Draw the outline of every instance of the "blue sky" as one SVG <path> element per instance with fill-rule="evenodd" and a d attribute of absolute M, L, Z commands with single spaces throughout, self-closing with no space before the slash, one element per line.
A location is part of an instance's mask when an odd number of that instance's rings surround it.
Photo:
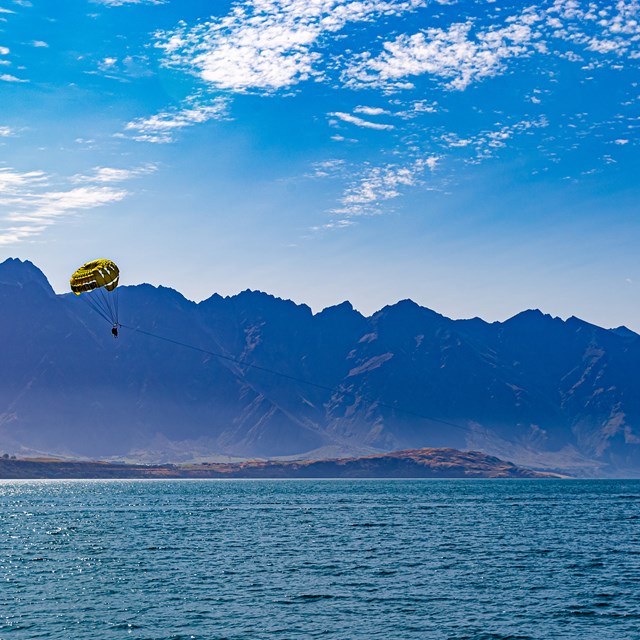
<path fill-rule="evenodd" d="M 252 288 L 308 304 L 316 311 L 347 299 L 366 314 L 406 297 L 449 316 L 500 320 L 531 307 L 562 317 L 576 315 L 596 324 L 640 329 L 638 130 L 640 123 L 640 4 L 635 0 L 590 3 L 567 0 L 539 2 L 388 0 L 263 0 L 200 2 L 184 0 L 66 0 L 62 2 L 0 0 L 0 259 L 11 256 L 32 260 L 45 271 L 57 291 L 67 291 L 69 274 L 85 260 L 108 256 L 121 266 L 123 284 L 147 282 L 172 286 L 193 300 Z"/>

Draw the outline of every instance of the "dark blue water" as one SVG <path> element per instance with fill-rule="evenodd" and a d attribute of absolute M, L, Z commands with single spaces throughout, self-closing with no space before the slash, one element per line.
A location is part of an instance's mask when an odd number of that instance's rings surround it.
<path fill-rule="evenodd" d="M 0 481 L 0 639 L 112 639 L 326 638 L 331 639 L 542 639 L 619 640 L 640 639 L 640 481 L 590 481 L 338 480 L 324 481 Z"/>

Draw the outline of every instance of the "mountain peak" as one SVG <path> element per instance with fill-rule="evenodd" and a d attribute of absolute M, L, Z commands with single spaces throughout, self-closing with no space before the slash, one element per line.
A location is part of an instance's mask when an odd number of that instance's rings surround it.
<path fill-rule="evenodd" d="M 638 333 L 637 333 L 622 324 L 621 326 L 609 329 L 610 332 L 623 337 L 634 338 L 638 338 Z"/>
<path fill-rule="evenodd" d="M 539 309 L 535 309 L 531 308 L 520 312 L 508 319 L 508 321 L 521 320 L 537 319 L 548 318 L 553 318 L 549 314 L 545 314 Z"/>
<path fill-rule="evenodd" d="M 358 311 L 354 309 L 353 305 L 348 301 L 343 301 L 342 303 L 324 308 L 316 315 L 326 317 L 341 317 L 354 315 L 361 316 L 361 315 Z"/>
<path fill-rule="evenodd" d="M 422 321 L 426 319 L 437 320 L 448 320 L 448 318 L 431 309 L 422 306 L 410 299 L 403 299 L 391 305 L 387 305 L 373 315 L 374 318 L 388 317 L 414 318 Z"/>
<path fill-rule="evenodd" d="M 306 315 L 312 315 L 311 307 L 303 303 L 299 304 L 289 299 L 283 298 L 258 290 L 245 289 L 237 294 L 226 298 L 234 303 L 243 305 L 247 304 L 254 305 L 262 305 L 268 307 L 301 311 Z"/>
<path fill-rule="evenodd" d="M 4 284 L 21 287 L 31 283 L 35 283 L 41 286 L 49 293 L 53 295 L 54 292 L 46 277 L 42 271 L 31 262 L 27 260 L 23 261 L 17 258 L 9 258 L 0 264 L 0 284 Z"/>
<path fill-rule="evenodd" d="M 560 326 L 566 323 L 561 318 L 545 313 L 538 309 L 528 309 L 517 314 L 508 319 L 501 324 L 509 326 L 526 328 L 548 326 Z"/>

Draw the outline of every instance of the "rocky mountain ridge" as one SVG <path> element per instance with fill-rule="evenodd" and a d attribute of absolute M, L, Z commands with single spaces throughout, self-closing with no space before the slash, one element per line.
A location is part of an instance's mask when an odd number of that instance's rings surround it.
<path fill-rule="evenodd" d="M 39 453 L 145 462 L 197 462 L 258 456 L 272 458 L 358 456 L 409 448 L 448 447 L 477 450 L 527 466 L 582 475 L 640 475 L 640 336 L 624 327 L 606 330 L 573 317 L 565 321 L 530 309 L 504 322 L 487 323 L 480 319 L 452 320 L 405 299 L 366 318 L 346 302 L 313 314 L 309 307 L 250 290 L 225 298 L 215 294 L 197 305 L 172 289 L 142 285 L 119 288 L 120 321 L 126 326 L 114 341 L 107 324 L 75 295 L 56 295 L 42 272 L 30 263 L 10 259 L 0 264 L 0 450 L 20 456 Z"/>

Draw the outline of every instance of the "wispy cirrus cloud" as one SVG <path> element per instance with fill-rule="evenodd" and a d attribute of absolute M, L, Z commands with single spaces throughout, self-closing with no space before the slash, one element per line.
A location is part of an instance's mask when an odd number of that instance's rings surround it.
<path fill-rule="evenodd" d="M 149 163 L 139 167 L 127 169 L 108 167 L 94 167 L 90 173 L 86 174 L 77 174 L 71 177 L 71 182 L 76 183 L 95 183 L 102 184 L 123 182 L 139 176 L 152 173 L 157 170 L 157 165 Z"/>
<path fill-rule="evenodd" d="M 166 4 L 169 0 L 90 0 L 94 3 L 104 5 L 108 7 L 117 7 L 127 5 L 137 5 L 141 4 L 158 5 Z"/>
<path fill-rule="evenodd" d="M 120 58 L 116 56 L 107 56 L 98 61 L 97 68 L 105 77 L 121 81 L 128 82 L 133 78 L 139 78 L 153 76 L 152 66 L 146 55 L 127 55 Z M 88 74 L 96 74 L 96 71 L 87 71 Z"/>
<path fill-rule="evenodd" d="M 46 191 L 38 193 L 31 192 L 7 197 L 0 198 L 0 204 L 15 209 L 4 218 L 10 222 L 33 223 L 49 225 L 53 223 L 54 219 L 85 209 L 93 208 L 120 200 L 129 194 L 126 190 L 93 185 L 58 191 Z"/>
<path fill-rule="evenodd" d="M 342 159 L 332 159 L 313 163 L 312 167 L 313 171 L 305 177 L 314 178 L 336 177 L 342 172 L 345 166 L 345 161 Z"/>
<path fill-rule="evenodd" d="M 481 131 L 474 135 L 462 138 L 452 133 L 443 135 L 441 141 L 443 148 L 450 151 L 468 147 L 469 151 L 464 159 L 468 162 L 475 163 L 495 156 L 499 150 L 505 148 L 510 140 L 519 135 L 533 134 L 535 130 L 548 127 L 548 119 L 543 115 L 533 120 L 528 119 L 502 124 L 498 122 L 494 128 Z"/>
<path fill-rule="evenodd" d="M 399 197 L 409 189 L 424 184 L 429 174 L 435 170 L 441 158 L 435 154 L 419 157 L 414 157 L 411 161 L 403 163 L 399 162 L 376 165 L 368 163 L 363 167 L 358 167 L 339 158 L 314 163 L 312 172 L 305 177 L 312 179 L 333 179 L 347 182 L 339 201 L 339 205 L 329 210 L 330 218 L 327 223 L 312 227 L 311 231 L 321 231 L 342 229 L 354 225 L 357 218 L 378 215 L 384 212 L 383 208 L 387 202 Z"/>
<path fill-rule="evenodd" d="M 0 196 L 13 195 L 20 192 L 24 188 L 31 188 L 35 186 L 39 186 L 47 183 L 47 175 L 41 171 L 18 172 L 6 167 L 0 167 Z"/>
<path fill-rule="evenodd" d="M 434 170 L 440 158 L 434 155 L 415 159 L 411 162 L 403 165 L 390 163 L 382 166 L 373 166 L 365 167 L 361 173 L 346 189 L 340 200 L 340 206 L 330 212 L 348 219 L 358 216 L 374 215 L 380 213 L 380 205 L 386 201 L 399 197 L 406 188 L 414 187 L 421 183 L 424 178 L 425 172 Z"/>
<path fill-rule="evenodd" d="M 188 127 L 215 119 L 221 119 L 227 117 L 228 109 L 228 100 L 223 97 L 218 97 L 207 103 L 202 103 L 193 99 L 182 108 L 176 108 L 159 113 L 149 117 L 136 119 L 128 123 L 125 127 L 125 134 L 118 134 L 140 142 L 161 143 L 169 143 L 174 141 L 176 133 Z"/>
<path fill-rule="evenodd" d="M 129 191 L 115 184 L 154 170 L 147 166 L 130 170 L 105 167 L 97 167 L 89 175 L 77 175 L 65 180 L 41 171 L 20 171 L 7 167 L 0 167 L 0 245 L 14 244 L 39 235 L 47 228 L 69 217 L 91 209 L 115 203 L 130 195 Z"/>
<path fill-rule="evenodd" d="M 369 121 L 354 115 L 342 112 L 330 112 L 328 115 L 341 121 L 360 127 L 378 130 L 391 130 L 395 128 L 393 124 L 381 123 Z"/>

